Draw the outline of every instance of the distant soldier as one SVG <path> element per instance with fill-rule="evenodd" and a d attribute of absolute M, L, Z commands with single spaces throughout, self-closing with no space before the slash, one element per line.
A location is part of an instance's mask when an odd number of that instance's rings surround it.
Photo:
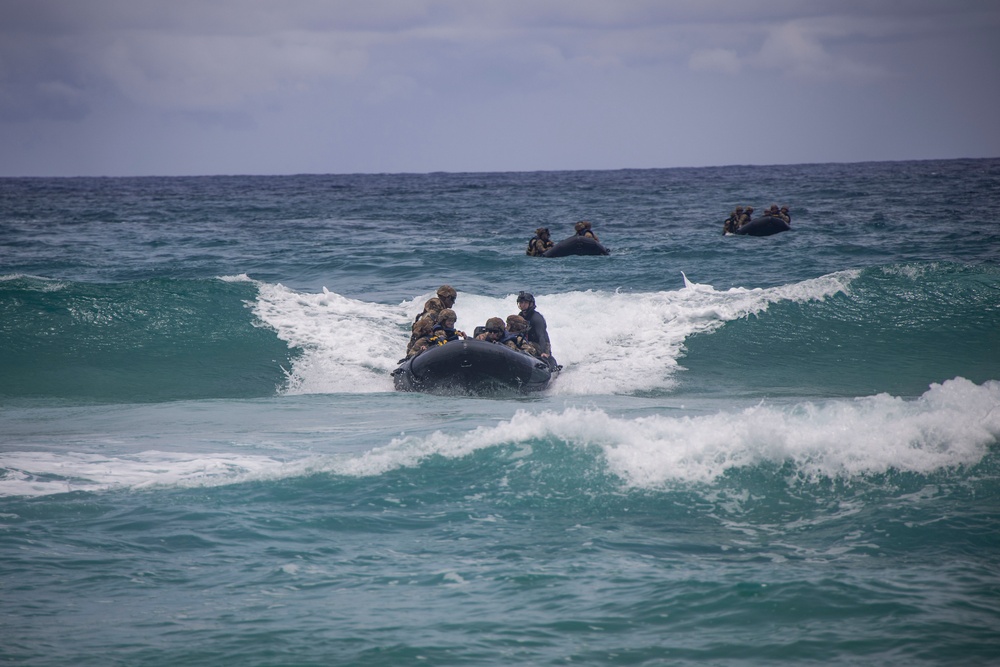
<path fill-rule="evenodd" d="M 577 236 L 581 236 L 591 238 L 596 241 L 599 241 L 597 236 L 592 232 L 592 224 L 588 221 L 580 221 L 573 225 Z"/>
<path fill-rule="evenodd" d="M 754 210 L 752 206 L 746 206 L 743 213 L 739 219 L 737 229 L 751 222 L 752 218 L 752 214 Z"/>
<path fill-rule="evenodd" d="M 724 221 L 724 225 L 723 234 L 734 234 L 736 231 L 740 217 L 742 216 L 743 210 L 743 206 L 737 206 Z"/>
<path fill-rule="evenodd" d="M 529 241 L 526 253 L 529 256 L 539 256 L 543 255 L 545 251 L 552 247 L 555 244 L 551 241 L 549 229 L 544 227 L 540 227 L 536 229 L 535 236 Z"/>
<path fill-rule="evenodd" d="M 778 216 L 783 220 L 790 225 L 790 217 L 789 208 L 786 206 L 781 206 Z"/>

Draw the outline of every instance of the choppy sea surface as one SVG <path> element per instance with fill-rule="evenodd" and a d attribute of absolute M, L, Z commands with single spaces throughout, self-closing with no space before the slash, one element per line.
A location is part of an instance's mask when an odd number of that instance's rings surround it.
<path fill-rule="evenodd" d="M 0 662 L 23 665 L 499 665 L 998 664 L 1000 641 L 1000 159 L 575 172 L 155 178 L 0 179 Z M 395 392 L 389 374 L 403 354 L 412 317 L 444 282 L 455 287 L 460 330 L 516 312 L 517 291 L 533 291 L 564 372 L 544 394 L 525 397 L 447 397 Z M 530 258 L 523 253 L 536 226 L 548 226 L 557 241 L 588 218 L 610 257 Z M 736 205 L 790 205 L 793 231 L 763 238 L 722 236 L 722 221 Z"/>

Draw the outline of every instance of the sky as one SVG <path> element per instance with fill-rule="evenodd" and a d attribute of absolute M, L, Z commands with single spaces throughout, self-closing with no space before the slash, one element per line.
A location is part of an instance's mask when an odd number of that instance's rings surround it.
<path fill-rule="evenodd" d="M 0 176 L 92 176 L 581 170 L 1000 157 L 1000 0 L 0 0 Z"/>

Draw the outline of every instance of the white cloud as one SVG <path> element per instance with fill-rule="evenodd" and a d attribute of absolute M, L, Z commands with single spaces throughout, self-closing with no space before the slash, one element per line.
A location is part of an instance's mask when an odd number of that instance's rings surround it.
<path fill-rule="evenodd" d="M 732 75 L 737 74 L 742 70 L 742 65 L 738 56 L 734 51 L 726 49 L 700 49 L 692 54 L 688 63 L 690 70 L 697 72 L 718 72 Z"/>
<path fill-rule="evenodd" d="M 749 58 L 749 62 L 760 68 L 777 70 L 791 78 L 817 81 L 840 80 L 860 82 L 868 82 L 885 76 L 887 71 L 883 67 L 861 61 L 844 54 L 830 54 L 823 42 L 835 38 L 839 40 L 855 40 L 864 33 L 860 25 L 852 26 L 841 21 L 813 20 L 809 21 L 788 21 L 769 29 L 759 51 Z"/>

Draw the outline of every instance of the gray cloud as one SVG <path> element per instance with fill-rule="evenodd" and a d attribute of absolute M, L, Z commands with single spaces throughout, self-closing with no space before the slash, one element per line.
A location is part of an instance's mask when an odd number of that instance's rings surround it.
<path fill-rule="evenodd" d="M 1000 128 L 982 111 L 998 104 L 1000 9 L 978 2 L 820 0 L 809 3 L 769 0 L 739 3 L 707 1 L 504 0 L 299 1 L 241 0 L 154 2 L 106 0 L 73 3 L 51 0 L 6 0 L 0 13 L 0 139 L 13 138 L 30 126 L 38 140 L 0 156 L 0 174 L 60 172 L 71 167 L 82 172 L 200 173 L 206 163 L 222 171 L 369 171 L 673 166 L 754 161 L 775 143 L 789 148 L 772 162 L 945 157 L 1000 152 Z M 130 131 L 144 148 L 142 165 L 106 150 L 69 154 L 56 163 L 42 155 L 59 155 L 58 146 L 45 146 L 45 136 L 62 137 L 67 151 L 80 149 L 73 132 L 99 136 Z M 715 117 L 702 111 L 767 93 L 781 96 L 781 109 L 766 114 L 748 106 L 734 118 Z M 860 140 L 887 115 L 907 119 L 873 142 Z M 924 155 L 927 133 L 951 138 Z M 925 96 L 928 86 L 949 91 L 947 99 Z M 823 137 L 809 133 L 822 117 Z M 261 148 L 249 156 L 242 155 L 248 142 Z"/>

